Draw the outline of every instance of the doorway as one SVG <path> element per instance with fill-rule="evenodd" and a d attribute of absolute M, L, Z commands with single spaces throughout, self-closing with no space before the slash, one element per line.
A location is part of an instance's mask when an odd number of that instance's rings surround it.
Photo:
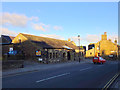
<path fill-rule="evenodd" d="M 70 53 L 68 50 L 67 55 L 68 60 L 71 60 Z"/>

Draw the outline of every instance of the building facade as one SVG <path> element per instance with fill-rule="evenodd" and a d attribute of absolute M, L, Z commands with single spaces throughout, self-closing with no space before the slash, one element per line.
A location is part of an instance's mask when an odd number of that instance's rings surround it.
<path fill-rule="evenodd" d="M 1 47 L 2 51 L 1 49 L 2 53 L 3 54 L 9 52 L 10 48 L 12 48 L 13 47 L 12 40 L 16 37 L 4 35 L 1 35 L 0 40 L 1 41 L 0 44 L 2 48 Z"/>
<path fill-rule="evenodd" d="M 77 50 L 78 48 L 73 41 L 67 40 L 69 41 L 65 40 L 62 40 L 50 38 L 37 36 L 33 35 L 25 34 L 21 33 L 17 35 L 12 41 L 12 43 L 18 47 L 19 47 L 19 50 L 21 50 L 26 58 L 38 59 L 40 58 L 43 60 L 41 61 L 50 62 L 63 61 L 74 60 L 78 60 L 78 56 L 79 56 L 77 52 L 75 52 L 76 48 Z M 38 56 L 36 55 L 36 51 L 37 53 L 40 52 L 40 55 Z"/>
<path fill-rule="evenodd" d="M 107 37 L 107 33 L 105 31 L 103 35 L 101 35 L 101 40 L 99 42 L 90 44 L 88 46 L 88 50 L 86 52 L 86 57 L 93 57 L 97 55 L 102 56 L 116 55 L 117 57 L 118 53 L 118 48 L 117 41 L 116 39 L 113 43 L 110 39 L 108 41 Z"/>
<path fill-rule="evenodd" d="M 80 54 L 81 57 L 84 57 L 86 53 L 86 46 L 78 46 L 77 45 L 78 49 L 75 49 L 75 52 Z M 79 49 L 80 49 L 80 50 L 79 51 Z"/>

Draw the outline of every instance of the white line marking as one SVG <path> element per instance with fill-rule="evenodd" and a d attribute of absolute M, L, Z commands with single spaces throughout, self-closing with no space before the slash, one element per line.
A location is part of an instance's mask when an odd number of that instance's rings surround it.
<path fill-rule="evenodd" d="M 80 71 L 86 70 L 91 68 L 93 67 L 88 67 L 90 68 L 81 69 Z"/>
<path fill-rule="evenodd" d="M 44 81 L 51 79 L 58 77 L 59 77 L 70 74 L 71 73 L 65 73 L 63 74 L 62 74 L 55 76 L 44 79 L 43 79 L 36 81 L 38 83 Z"/>

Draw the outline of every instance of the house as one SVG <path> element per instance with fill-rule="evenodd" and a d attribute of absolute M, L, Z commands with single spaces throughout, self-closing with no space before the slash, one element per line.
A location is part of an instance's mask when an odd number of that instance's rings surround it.
<path fill-rule="evenodd" d="M 3 35 L 1 35 L 0 40 L 1 41 L 0 44 L 2 47 L 2 51 L 1 49 L 2 53 L 3 54 L 9 52 L 10 50 L 13 46 L 12 41 L 15 37 L 11 36 Z"/>
<path fill-rule="evenodd" d="M 120 59 L 120 45 L 118 45 L 118 55 Z"/>
<path fill-rule="evenodd" d="M 78 49 L 75 49 L 76 53 L 80 53 L 80 56 L 84 57 L 86 52 L 86 46 L 78 46 L 77 45 Z"/>
<path fill-rule="evenodd" d="M 75 53 L 75 49 L 79 49 L 78 48 L 73 41 L 62 40 L 50 38 L 37 36 L 28 34 L 19 33 L 12 41 L 13 44 L 18 46 L 19 47 L 19 51 L 20 50 L 24 53 L 25 57 L 29 58 L 33 58 L 35 59 L 40 57 L 41 58 L 43 59 L 41 60 L 48 61 L 46 60 L 50 61 L 48 62 L 59 61 L 74 60 L 78 58 L 77 56 L 78 56 L 76 52 Z M 40 55 L 39 55 L 40 56 L 36 56 L 36 52 L 37 54 L 38 55 L 38 53 L 38 51 Z"/>
<path fill-rule="evenodd" d="M 116 39 L 113 43 L 110 39 L 107 39 L 107 32 L 104 32 L 103 36 L 102 34 L 101 36 L 101 40 L 96 43 L 92 43 L 88 45 L 88 50 L 86 52 L 86 57 L 93 57 L 97 55 L 98 57 L 98 55 L 101 56 L 117 55 L 118 53 L 118 48 L 117 41 Z"/>
<path fill-rule="evenodd" d="M 1 35 L 0 40 L 1 41 L 2 41 L 0 44 L 11 44 L 12 42 L 12 40 L 16 37 L 4 35 Z"/>

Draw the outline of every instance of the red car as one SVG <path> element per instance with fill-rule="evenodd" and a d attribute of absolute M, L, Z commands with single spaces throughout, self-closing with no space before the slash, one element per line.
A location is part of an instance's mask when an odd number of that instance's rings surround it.
<path fill-rule="evenodd" d="M 106 62 L 106 60 L 101 57 L 94 57 L 93 60 L 94 65 L 95 63 L 99 63 L 102 64 Z"/>

